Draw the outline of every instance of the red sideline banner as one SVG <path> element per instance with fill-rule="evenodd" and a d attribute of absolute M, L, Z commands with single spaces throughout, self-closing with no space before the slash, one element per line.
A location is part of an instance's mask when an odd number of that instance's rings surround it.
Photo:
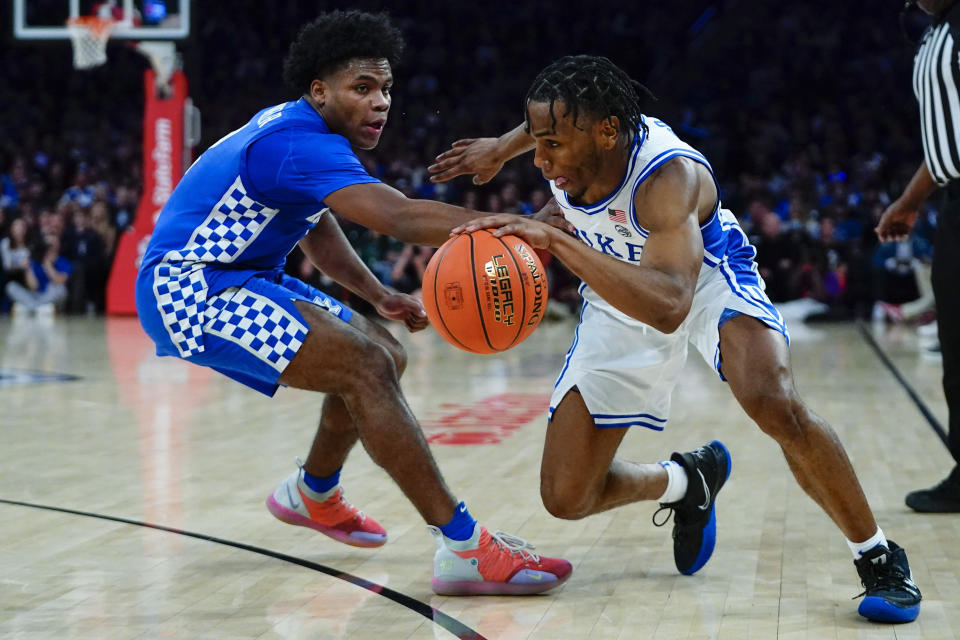
<path fill-rule="evenodd" d="M 147 69 L 144 76 L 145 103 L 143 133 L 143 190 L 133 224 L 121 235 L 114 258 L 106 293 L 106 311 L 112 315 L 136 315 L 134 292 L 136 276 L 143 254 L 161 210 L 186 169 L 184 165 L 184 109 L 188 90 L 186 76 L 180 71 L 175 71 L 171 78 L 172 91 L 168 97 L 157 97 L 154 70 Z"/>

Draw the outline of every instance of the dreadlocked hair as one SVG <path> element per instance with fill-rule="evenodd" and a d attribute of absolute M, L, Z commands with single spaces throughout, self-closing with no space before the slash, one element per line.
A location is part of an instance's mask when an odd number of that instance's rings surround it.
<path fill-rule="evenodd" d="M 527 111 L 529 102 L 548 102 L 554 129 L 558 118 L 554 110 L 554 102 L 561 101 L 566 105 L 566 112 L 559 117 L 571 115 L 575 127 L 581 114 L 601 120 L 615 116 L 619 119 L 620 132 L 632 133 L 648 130 L 642 119 L 640 106 L 641 96 L 657 99 L 648 88 L 629 76 L 606 57 L 583 55 L 562 57 L 545 68 L 534 80 L 525 98 L 526 129 L 529 134 L 529 115 Z"/>
<path fill-rule="evenodd" d="M 404 40 L 400 31 L 392 25 L 388 16 L 384 13 L 373 14 L 355 10 L 335 10 L 323 14 L 303 27 L 291 45 L 283 67 L 284 80 L 290 88 L 299 93 L 307 92 L 313 79 L 322 79 L 331 73 L 335 73 L 350 60 L 358 58 L 386 59 L 393 68 L 399 63 L 404 47 Z"/>

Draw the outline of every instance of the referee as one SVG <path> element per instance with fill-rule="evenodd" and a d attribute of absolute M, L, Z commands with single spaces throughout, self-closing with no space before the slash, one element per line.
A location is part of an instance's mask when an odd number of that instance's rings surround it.
<path fill-rule="evenodd" d="M 924 160 L 900 197 L 885 210 L 875 230 L 882 241 L 901 240 L 910 233 L 918 216 L 918 209 L 937 188 L 941 187 L 932 276 L 943 365 L 943 385 L 949 413 L 949 448 L 956 464 L 946 479 L 930 489 L 914 491 L 906 495 L 906 504 L 917 512 L 960 512 L 960 297 L 957 286 L 960 281 L 960 2 L 956 0 L 906 0 L 905 10 L 914 3 L 935 19 L 925 33 L 914 60 L 913 87 L 919 106 Z"/>

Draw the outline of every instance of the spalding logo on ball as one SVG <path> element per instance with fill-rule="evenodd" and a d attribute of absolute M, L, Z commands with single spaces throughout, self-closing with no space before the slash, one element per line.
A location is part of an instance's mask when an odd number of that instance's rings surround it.
<path fill-rule="evenodd" d="M 452 345 L 469 352 L 487 354 L 503 351 L 517 345 L 529 336 L 541 321 L 547 304 L 547 281 L 543 266 L 535 252 L 520 238 L 510 235 L 498 238 L 485 229 L 452 237 L 433 255 L 424 273 L 422 292 L 426 313 L 435 330 Z"/>

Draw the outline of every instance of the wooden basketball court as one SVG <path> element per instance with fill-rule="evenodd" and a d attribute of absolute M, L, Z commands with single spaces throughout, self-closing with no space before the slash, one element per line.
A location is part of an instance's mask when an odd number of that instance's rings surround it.
<path fill-rule="evenodd" d="M 675 392 L 670 424 L 664 434 L 636 428 L 620 451 L 625 457 L 651 462 L 719 437 L 734 455 L 733 475 L 718 502 L 718 547 L 711 562 L 693 578 L 675 574 L 669 529 L 651 525 L 655 503 L 637 504 L 575 522 L 553 519 L 539 503 L 538 475 L 548 396 L 573 332 L 570 323 L 545 324 L 523 345 L 499 356 L 473 356 L 452 349 L 431 331 L 403 337 L 412 357 L 403 385 L 449 483 L 484 524 L 530 539 L 546 554 L 566 556 L 575 565 L 572 579 L 556 592 L 534 597 L 448 598 L 430 592 L 433 544 L 420 518 L 385 474 L 358 448 L 342 473 L 349 498 L 383 523 L 392 539 L 379 550 L 356 549 L 273 519 L 262 502 L 308 450 L 318 415 L 320 396 L 284 388 L 271 400 L 212 372 L 155 354 L 134 318 L 57 319 L 50 325 L 1 319 L 0 330 L 0 638 L 71 638 L 452 638 L 697 638 L 956 638 L 960 632 L 960 517 L 915 515 L 902 504 L 905 492 L 940 481 L 952 463 L 947 451 L 909 396 L 855 325 L 805 327 L 794 322 L 794 365 L 801 393 L 835 427 L 846 446 L 885 534 L 907 548 L 915 580 L 924 593 L 921 616 L 915 623 L 898 627 L 869 624 L 855 613 L 860 585 L 842 536 L 794 483 L 775 444 L 749 423 L 722 382 L 691 352 L 683 385 Z M 913 331 L 883 328 L 875 339 L 938 420 L 946 421 L 938 363 L 919 356 Z"/>

